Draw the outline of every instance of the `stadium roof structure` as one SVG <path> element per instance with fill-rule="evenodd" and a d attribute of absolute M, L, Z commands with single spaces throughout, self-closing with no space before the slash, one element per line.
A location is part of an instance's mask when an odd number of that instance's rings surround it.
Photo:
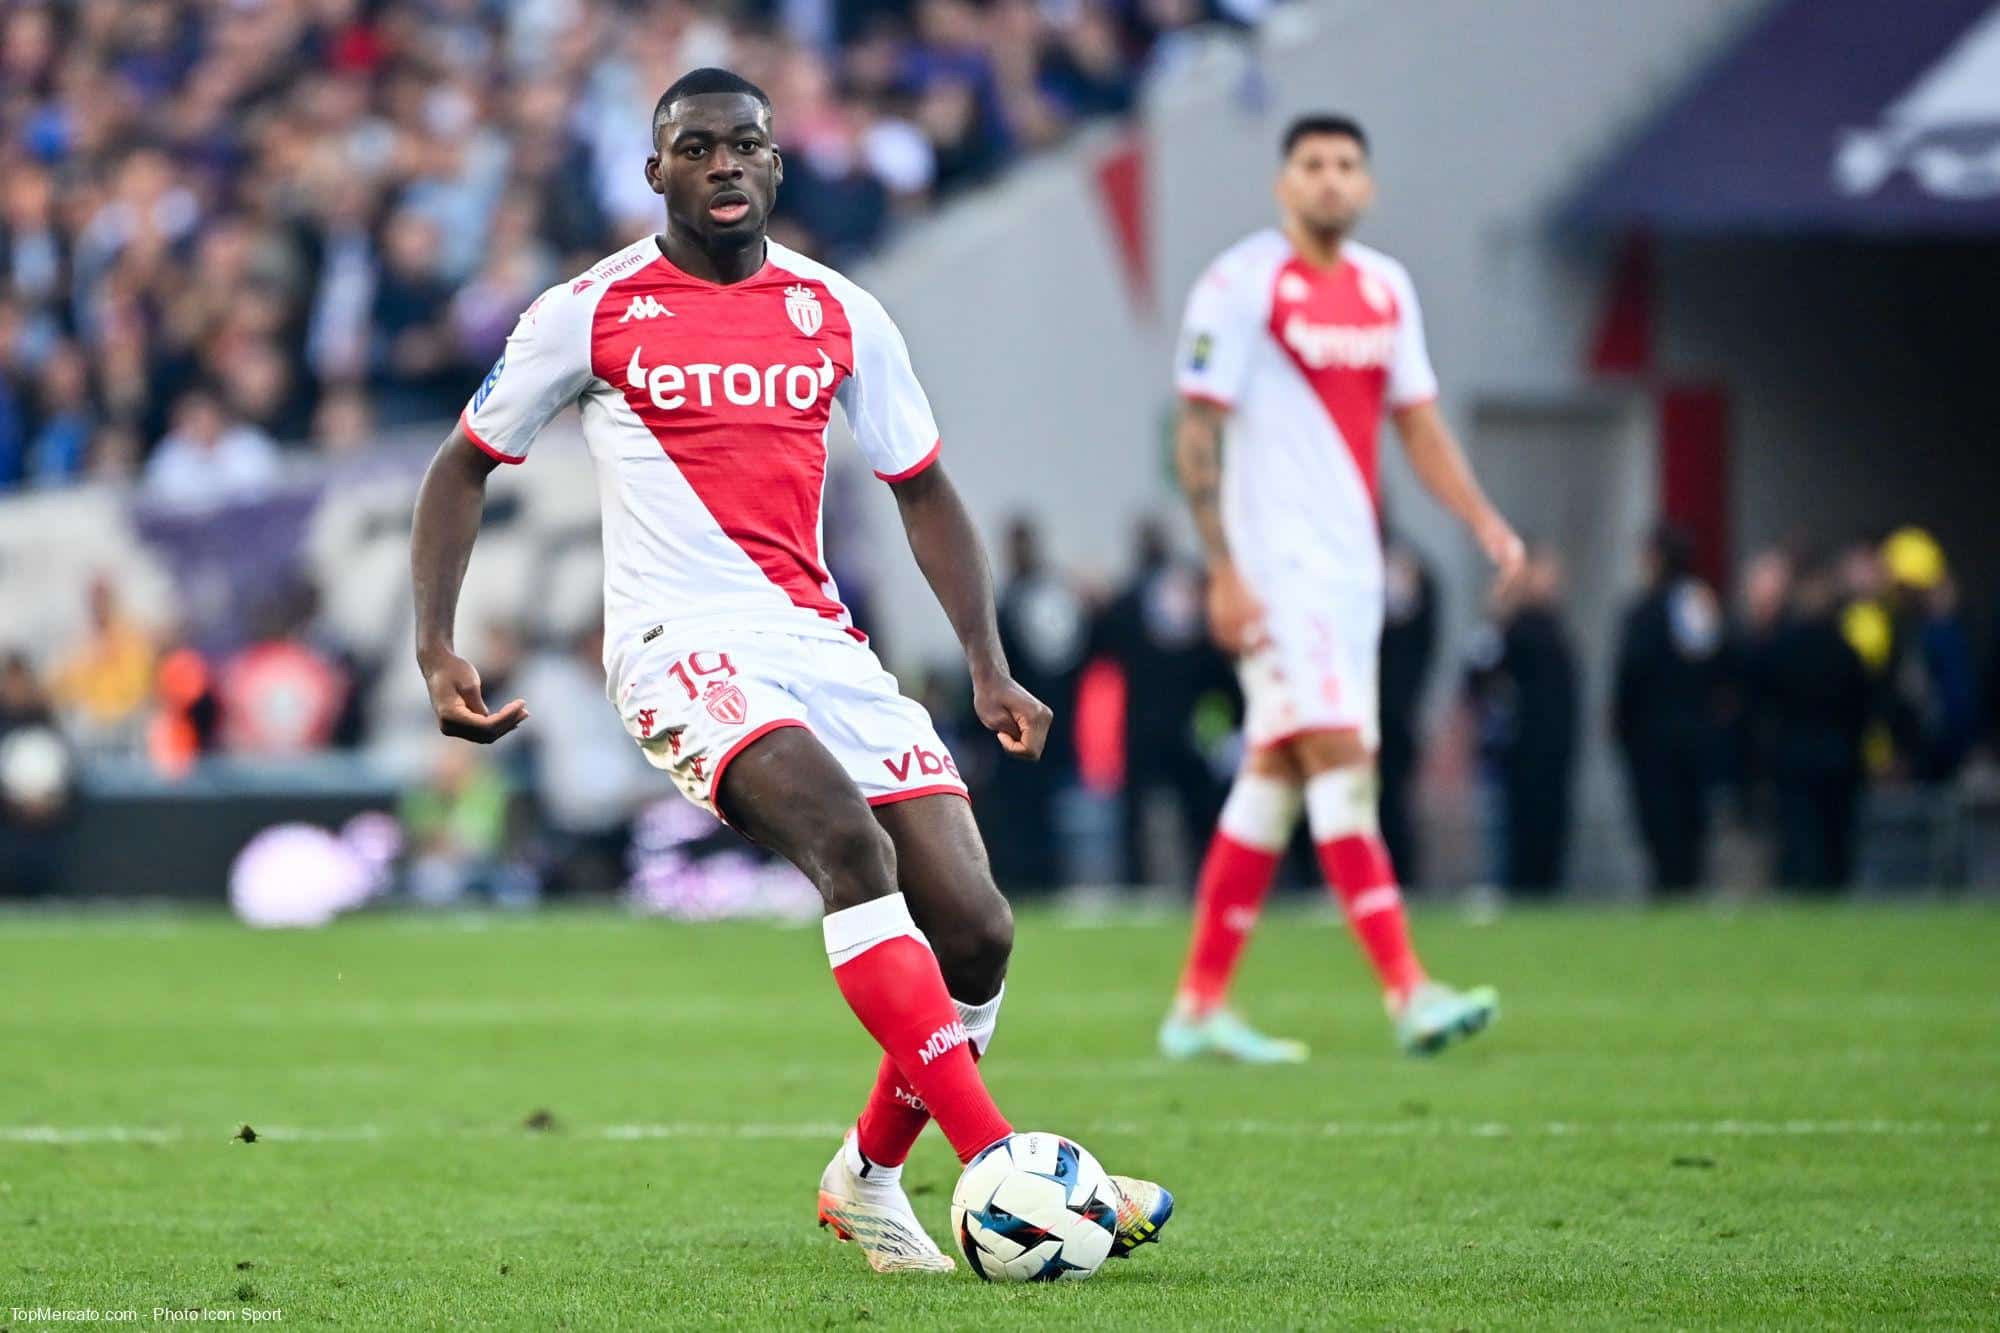
<path fill-rule="evenodd" d="M 1931 0 L 1898 4 L 1875 0 L 1786 0 L 1761 17 L 1588 182 L 1558 213 L 1561 223 L 1591 227 L 1644 227 L 1670 233 L 1804 232 L 1906 238 L 2000 234 L 2000 4 L 1992 0 Z"/>

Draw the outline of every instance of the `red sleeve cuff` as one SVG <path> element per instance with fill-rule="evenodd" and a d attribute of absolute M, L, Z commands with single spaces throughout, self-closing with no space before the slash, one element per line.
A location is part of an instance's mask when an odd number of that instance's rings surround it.
<path fill-rule="evenodd" d="M 483 439 L 473 428 L 469 419 L 469 412 L 462 411 L 459 421 L 460 428 L 469 440 L 484 453 L 503 464 L 517 465 L 525 461 L 525 455 L 514 456 L 503 453 Z"/>
<path fill-rule="evenodd" d="M 1180 390 L 1182 400 L 1206 404 L 1226 412 L 1235 409 L 1233 402 L 1210 393 L 1194 390 Z"/>
<path fill-rule="evenodd" d="M 908 468 L 892 473 L 876 472 L 875 475 L 884 482 L 894 484 L 911 479 L 925 471 L 938 460 L 941 450 L 941 439 L 935 442 L 923 458 Z"/>

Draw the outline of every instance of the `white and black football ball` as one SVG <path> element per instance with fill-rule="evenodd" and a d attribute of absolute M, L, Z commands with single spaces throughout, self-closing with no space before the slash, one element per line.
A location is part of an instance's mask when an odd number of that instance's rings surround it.
<path fill-rule="evenodd" d="M 968 1163 L 952 1195 L 951 1217 L 952 1233 L 969 1267 L 982 1279 L 999 1282 L 1081 1280 L 1090 1277 L 1110 1253 L 1117 1223 L 1118 1191 L 1094 1157 L 1077 1143 L 1054 1133 L 1016 1133 L 991 1146 Z"/>

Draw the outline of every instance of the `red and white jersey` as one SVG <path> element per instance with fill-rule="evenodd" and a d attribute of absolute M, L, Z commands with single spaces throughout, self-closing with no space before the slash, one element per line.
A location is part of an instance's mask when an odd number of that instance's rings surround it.
<path fill-rule="evenodd" d="M 1246 581 L 1266 599 L 1306 596 L 1330 583 L 1381 588 L 1382 574 L 1377 497 L 1378 438 L 1384 409 L 1416 405 L 1436 397 L 1437 383 L 1426 349 L 1419 306 L 1409 275 L 1397 261 L 1351 240 L 1343 245 L 1339 264 L 1330 270 L 1305 263 L 1282 233 L 1272 228 L 1253 234 L 1216 258 L 1190 294 L 1175 371 L 1179 393 L 1227 407 L 1221 511 L 1233 556 Z"/>
<path fill-rule="evenodd" d="M 605 666 L 614 699 L 631 656 L 650 638 L 683 639 L 710 626 L 860 639 L 822 556 L 822 500 L 831 409 L 838 399 L 862 451 L 879 477 L 895 482 L 918 474 L 938 457 L 939 431 L 900 334 L 877 300 L 839 273 L 772 242 L 760 272 L 741 283 L 717 286 L 676 269 L 650 235 L 542 294 L 520 318 L 501 355 L 461 415 L 461 425 L 473 443 L 502 462 L 521 463 L 540 429 L 570 401 L 580 402 L 584 438 L 593 458 L 601 499 L 605 564 Z"/>

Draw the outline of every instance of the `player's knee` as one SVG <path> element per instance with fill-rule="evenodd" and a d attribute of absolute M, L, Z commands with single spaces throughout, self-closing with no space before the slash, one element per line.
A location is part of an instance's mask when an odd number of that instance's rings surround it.
<path fill-rule="evenodd" d="M 816 839 L 804 869 L 821 893 L 828 910 L 840 910 L 896 892 L 896 865 L 894 844 L 876 821 L 864 813 L 861 818 L 836 820 Z"/>
<path fill-rule="evenodd" d="M 1004 978 L 1014 943 L 1014 918 L 1008 902 L 995 890 L 986 904 L 931 934 L 931 941 L 953 996 L 978 1003 L 996 991 Z"/>

